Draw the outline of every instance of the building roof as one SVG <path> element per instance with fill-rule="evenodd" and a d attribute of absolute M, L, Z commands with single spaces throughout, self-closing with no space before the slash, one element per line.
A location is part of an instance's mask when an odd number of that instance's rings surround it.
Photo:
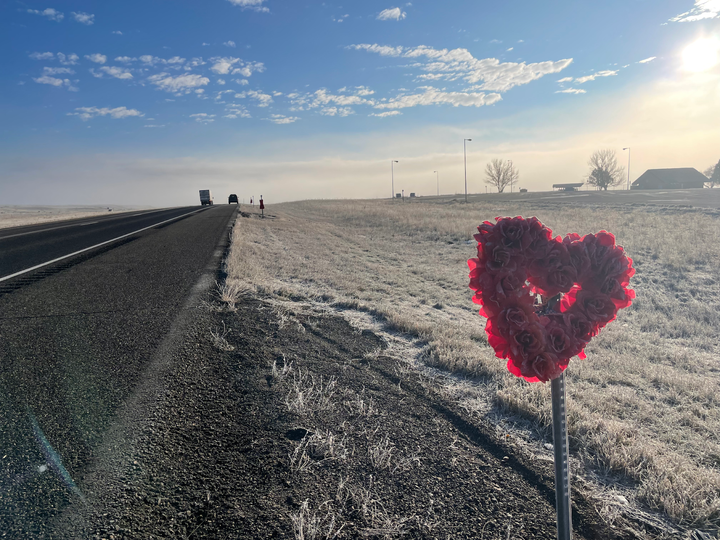
<path fill-rule="evenodd" d="M 702 186 L 708 179 L 695 168 L 687 167 L 685 168 L 649 169 L 633 182 L 633 185 L 650 184 L 661 186 L 671 185 L 692 184 L 699 184 Z"/>
<path fill-rule="evenodd" d="M 557 184 L 553 184 L 552 188 L 560 188 L 560 189 L 572 187 L 573 188 L 578 188 L 584 185 L 584 184 L 585 183 L 582 182 L 578 183 L 573 183 Z"/>

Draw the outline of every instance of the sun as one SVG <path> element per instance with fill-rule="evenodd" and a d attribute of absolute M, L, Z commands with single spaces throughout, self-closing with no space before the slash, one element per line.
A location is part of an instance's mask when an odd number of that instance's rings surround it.
<path fill-rule="evenodd" d="M 688 71 L 695 72 L 700 72 L 705 71 L 717 65 L 719 60 L 720 45 L 720 41 L 714 38 L 701 38 L 685 48 L 682 55 L 684 68 Z"/>

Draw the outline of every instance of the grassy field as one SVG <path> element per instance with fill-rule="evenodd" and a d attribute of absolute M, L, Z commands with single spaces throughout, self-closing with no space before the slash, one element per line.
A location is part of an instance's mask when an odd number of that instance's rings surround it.
<path fill-rule="evenodd" d="M 471 299 L 466 261 L 475 255 L 476 245 L 472 237 L 479 222 L 499 216 L 536 216 L 556 234 L 611 231 L 635 262 L 637 273 L 631 282 L 638 299 L 586 347 L 587 361 L 572 360 L 567 371 L 569 424 L 572 449 L 582 468 L 578 473 L 612 484 L 631 486 L 634 499 L 686 526 L 717 528 L 720 524 L 720 413 L 718 392 L 720 311 L 720 219 L 714 213 L 685 208 L 598 206 L 574 207 L 549 203 L 528 205 L 480 203 L 463 204 L 458 201 L 416 202 L 380 201 L 313 201 L 283 204 L 266 209 L 266 220 L 256 215 L 238 219 L 227 264 L 229 286 L 292 301 L 310 300 L 339 309 L 366 311 L 385 323 L 386 328 L 418 336 L 425 344 L 420 361 L 473 382 L 470 386 L 459 383 L 447 390 L 470 411 L 494 420 L 519 417 L 532 426 L 539 438 L 546 437 L 550 418 L 550 386 L 526 383 L 513 377 L 487 344 L 483 321 Z"/>
<path fill-rule="evenodd" d="M 92 206 L 0 206 L 0 229 L 14 227 L 44 223 L 107 214 L 109 210 L 108 207 Z M 117 213 L 129 211 L 133 210 L 133 207 L 114 207 L 113 211 Z"/>

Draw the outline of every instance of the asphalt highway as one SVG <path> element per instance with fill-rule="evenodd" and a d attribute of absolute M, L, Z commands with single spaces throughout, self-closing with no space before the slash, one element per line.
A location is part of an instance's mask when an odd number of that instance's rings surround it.
<path fill-rule="evenodd" d="M 236 213 L 236 205 L 171 209 L 153 212 L 0 231 L 0 278 L 125 235 L 130 235 L 0 283 L 0 525 L 0 537 L 27 538 L 48 536 L 47 523 L 66 504 L 83 496 L 74 480 L 92 458 L 118 407 L 134 392 L 148 365 L 194 289 L 211 270 L 214 278 L 219 262 L 219 248 Z"/>
<path fill-rule="evenodd" d="M 149 211 L 125 213 L 120 215 L 94 217 L 54 223 L 5 229 L 0 229 L 0 280 L 23 270 L 87 248 L 165 221 L 178 218 L 202 210 L 197 207 L 183 207 Z"/>

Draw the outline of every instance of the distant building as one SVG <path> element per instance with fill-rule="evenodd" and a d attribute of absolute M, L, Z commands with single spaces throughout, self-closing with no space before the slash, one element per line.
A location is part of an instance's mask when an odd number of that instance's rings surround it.
<path fill-rule="evenodd" d="M 708 179 L 701 173 L 694 168 L 672 168 L 668 169 L 649 169 L 630 185 L 632 189 L 672 189 L 703 188 Z"/>
<path fill-rule="evenodd" d="M 575 191 L 577 190 L 585 184 L 581 182 L 579 183 L 573 183 L 557 184 L 553 184 L 553 190 L 557 189 L 560 191 Z"/>

